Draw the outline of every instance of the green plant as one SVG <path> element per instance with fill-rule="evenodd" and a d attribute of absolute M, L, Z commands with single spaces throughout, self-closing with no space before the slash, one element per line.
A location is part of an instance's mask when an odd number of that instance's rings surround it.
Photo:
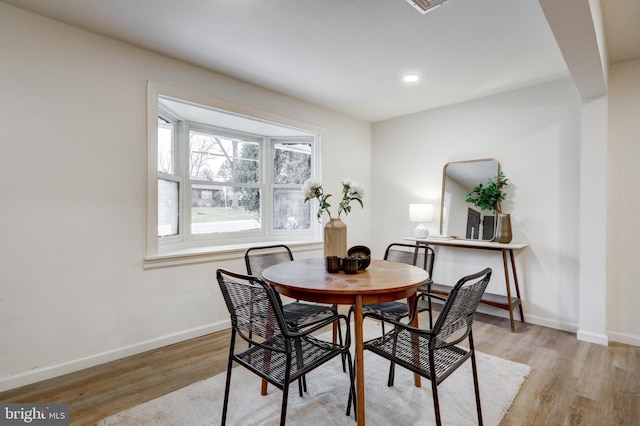
<path fill-rule="evenodd" d="M 499 172 L 495 178 L 490 178 L 486 186 L 481 183 L 466 194 L 466 201 L 478 207 L 482 210 L 489 210 L 498 213 L 502 213 L 501 206 L 501 202 L 505 200 L 507 193 L 501 189 L 508 185 L 508 180 L 502 172 Z"/>

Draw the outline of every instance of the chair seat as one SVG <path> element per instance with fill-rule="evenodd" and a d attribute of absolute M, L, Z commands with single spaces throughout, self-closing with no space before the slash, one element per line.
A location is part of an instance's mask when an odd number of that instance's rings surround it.
<path fill-rule="evenodd" d="M 371 340 L 364 343 L 364 347 L 379 355 L 429 379 L 434 380 L 431 372 L 428 347 L 430 339 L 429 335 L 406 329 L 395 329 L 383 336 Z M 471 352 L 460 347 L 452 345 L 439 348 L 434 351 L 434 356 L 437 384 L 440 383 L 471 356 Z M 414 354 L 420 353 L 418 359 L 414 359 Z"/>
<path fill-rule="evenodd" d="M 296 339 L 292 345 L 290 382 L 295 381 L 319 365 L 344 352 L 345 348 L 339 345 L 317 339 L 311 336 L 305 336 Z M 233 356 L 239 363 L 282 389 L 284 387 L 287 362 L 286 354 L 258 346 L 253 346 Z M 269 346 L 284 350 L 285 346 L 285 340 L 282 335 L 276 335 L 264 343 Z"/>
<path fill-rule="evenodd" d="M 338 315 L 337 311 L 330 306 L 326 306 L 299 302 L 291 302 L 282 306 L 285 319 L 289 324 L 297 328 L 304 327 L 315 324 L 328 318 L 335 317 Z"/>
<path fill-rule="evenodd" d="M 409 308 L 407 302 L 394 301 L 377 304 L 363 305 L 363 315 L 366 316 L 383 320 L 399 321 L 401 319 L 409 316 Z M 429 310 L 429 308 L 424 306 L 419 306 L 418 311 L 421 312 Z"/>

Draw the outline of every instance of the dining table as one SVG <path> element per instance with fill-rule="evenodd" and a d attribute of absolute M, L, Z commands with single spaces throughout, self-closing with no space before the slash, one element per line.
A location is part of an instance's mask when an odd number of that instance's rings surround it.
<path fill-rule="evenodd" d="M 406 298 L 412 312 L 418 287 L 428 281 L 429 275 L 427 271 L 419 267 L 399 262 L 372 259 L 369 266 L 352 274 L 342 272 L 330 273 L 326 271 L 324 258 L 312 258 L 280 263 L 266 268 L 262 273 L 263 279 L 273 287 L 278 293 L 294 299 L 333 305 L 345 305 L 354 306 L 355 355 L 356 379 L 357 425 L 365 425 L 364 347 L 363 326 L 363 305 L 381 303 Z M 420 375 L 415 375 L 415 385 L 420 386 Z M 411 325 L 418 327 L 418 316 L 416 315 Z"/>

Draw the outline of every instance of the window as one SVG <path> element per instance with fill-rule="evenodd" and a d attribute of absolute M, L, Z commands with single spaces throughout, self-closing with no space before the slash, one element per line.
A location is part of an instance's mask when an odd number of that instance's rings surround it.
<path fill-rule="evenodd" d="M 273 140 L 273 178 L 272 182 L 273 190 L 273 229 L 278 230 L 298 230 L 310 229 L 311 225 L 310 216 L 310 207 L 308 203 L 304 203 L 304 195 L 300 189 L 302 184 L 311 176 L 312 152 L 313 144 L 296 141 Z"/>
<path fill-rule="evenodd" d="M 319 136 L 317 132 L 261 118 L 259 113 L 251 116 L 220 108 L 217 101 L 200 98 L 196 101 L 188 95 L 165 94 L 150 83 L 149 90 L 150 115 L 154 112 L 158 130 L 149 136 L 149 151 L 154 153 L 152 174 L 157 192 L 150 191 L 148 220 L 158 226 L 148 226 L 148 243 L 152 253 L 169 246 L 175 249 L 249 243 L 301 240 L 310 241 L 319 240 L 319 226 L 315 220 L 314 203 L 305 203 L 301 187 L 306 179 L 319 176 Z"/>
<path fill-rule="evenodd" d="M 262 138 L 228 131 L 230 130 L 199 127 L 188 124 L 188 171 L 191 195 L 190 204 L 191 213 L 190 232 L 194 235 L 203 235 L 233 233 L 239 233 L 245 231 L 261 231 L 261 219 L 260 194 L 262 187 L 260 180 L 261 152 Z"/>

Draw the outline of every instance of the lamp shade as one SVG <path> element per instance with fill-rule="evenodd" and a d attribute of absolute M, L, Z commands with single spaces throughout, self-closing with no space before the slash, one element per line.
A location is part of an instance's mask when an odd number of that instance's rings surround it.
<path fill-rule="evenodd" d="M 409 204 L 409 220 L 412 222 L 416 222 L 420 223 L 427 222 L 433 222 L 434 209 L 433 204 Z"/>

